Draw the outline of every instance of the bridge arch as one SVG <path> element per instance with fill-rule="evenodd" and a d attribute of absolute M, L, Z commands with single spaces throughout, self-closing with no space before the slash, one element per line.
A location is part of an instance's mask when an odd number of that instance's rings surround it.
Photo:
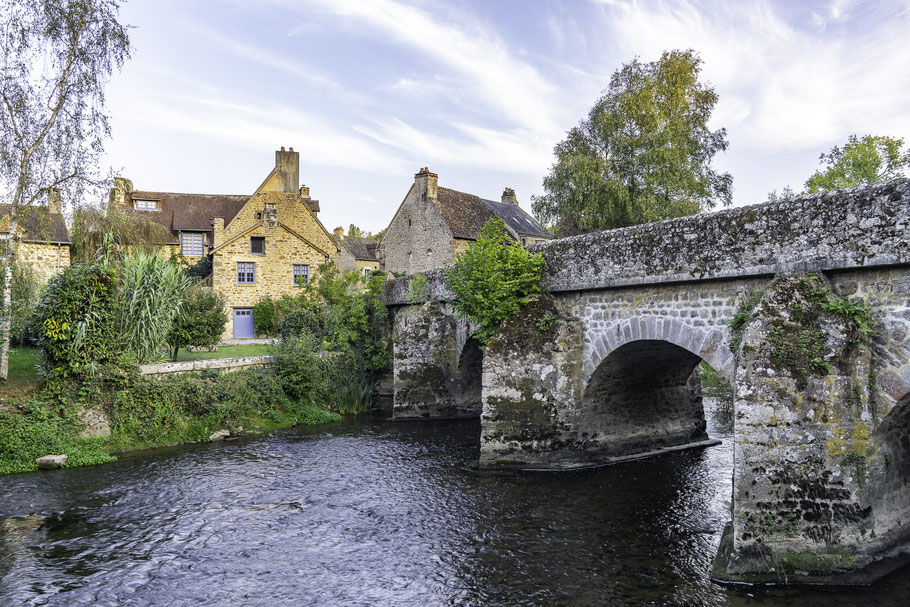
<path fill-rule="evenodd" d="M 583 370 L 583 390 L 587 390 L 593 375 L 607 357 L 620 348 L 637 341 L 657 341 L 671 344 L 708 363 L 719 375 L 732 384 L 734 368 L 734 358 L 730 346 L 730 332 L 727 328 L 721 329 L 714 327 L 696 327 L 677 317 L 653 315 L 640 315 L 612 323 L 605 330 L 588 330 L 585 340 L 587 348 Z"/>

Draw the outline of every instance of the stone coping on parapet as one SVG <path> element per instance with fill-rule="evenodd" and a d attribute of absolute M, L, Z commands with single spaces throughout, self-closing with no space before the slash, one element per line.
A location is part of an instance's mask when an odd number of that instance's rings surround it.
<path fill-rule="evenodd" d="M 254 356 L 252 357 L 241 357 L 217 359 L 209 359 L 181 362 L 169 362 L 140 365 L 140 373 L 147 376 L 179 374 L 216 369 L 223 372 L 227 372 L 250 368 L 268 366 L 273 363 L 273 356 Z"/>
<path fill-rule="evenodd" d="M 528 248 L 543 255 L 546 260 L 540 286 L 553 293 L 669 283 L 728 279 L 785 273 L 838 270 L 910 264 L 910 179 L 902 178 L 888 182 L 836 191 L 805 195 L 786 200 L 721 210 L 709 213 L 552 240 Z M 390 280 L 385 287 L 384 300 L 387 305 L 404 305 L 452 298 L 441 269 L 424 272 L 428 282 L 422 297 L 415 298 L 409 293 L 412 276 Z"/>

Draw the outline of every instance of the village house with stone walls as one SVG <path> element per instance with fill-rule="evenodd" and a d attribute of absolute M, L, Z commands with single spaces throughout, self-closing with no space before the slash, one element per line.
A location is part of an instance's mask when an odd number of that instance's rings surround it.
<path fill-rule="evenodd" d="M 337 226 L 334 231 L 334 238 L 339 250 L 337 266 L 342 271 L 352 270 L 365 275 L 372 271 L 381 269 L 381 264 L 378 254 L 378 241 L 369 237 L 357 237 L 344 235 L 344 229 Z"/>
<path fill-rule="evenodd" d="M 179 253 L 191 264 L 207 256 L 212 260 L 212 288 L 225 296 L 229 319 L 223 338 L 254 338 L 252 307 L 265 296 L 276 297 L 295 294 L 300 285 L 305 284 L 318 266 L 337 257 L 340 249 L 317 217 L 319 202 L 310 198 L 309 188 L 299 186 L 299 153 L 282 147 L 276 154 L 275 166 L 252 195 L 213 195 L 134 190 L 130 181 L 118 178 L 111 192 L 111 200 L 130 212 L 141 213 L 166 227 L 172 235 L 172 240 L 161 245 L 164 254 Z"/>
<path fill-rule="evenodd" d="M 414 182 L 394 216 L 379 244 L 379 256 L 386 271 L 407 274 L 426 271 L 449 264 L 476 239 L 484 223 L 495 215 L 502 219 L 510 236 L 524 247 L 549 240 L 553 237 L 532 217 L 519 206 L 514 190 L 506 188 L 499 203 L 473 195 L 438 186 L 438 176 L 424 167 L 415 177 Z"/>
<path fill-rule="evenodd" d="M 53 276 L 70 265 L 70 237 L 61 211 L 60 190 L 52 187 L 48 192 L 47 205 L 25 206 L 18 210 L 18 235 L 19 241 L 16 251 L 16 258 L 20 266 L 29 268 L 38 282 L 43 285 Z M 9 246 L 11 219 L 9 205 L 0 205 L 0 256 L 6 257 Z"/>

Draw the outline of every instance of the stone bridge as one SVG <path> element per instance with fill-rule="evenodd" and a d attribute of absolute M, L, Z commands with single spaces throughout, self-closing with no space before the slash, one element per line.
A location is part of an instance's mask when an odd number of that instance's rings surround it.
<path fill-rule="evenodd" d="M 385 298 L 393 314 L 394 418 L 481 417 L 480 465 L 491 468 L 555 469 L 597 465 L 708 444 L 698 368 L 703 360 L 734 386 L 734 479 L 731 526 L 725 534 L 715 571 L 717 578 L 732 580 L 777 580 L 783 571 L 793 580 L 827 579 L 834 572 L 863 582 L 904 561 L 910 546 L 910 180 L 903 180 L 552 241 L 532 248 L 547 258 L 542 283 L 549 294 L 505 324 L 482 353 L 466 322 L 454 313 L 442 273 L 430 272 L 423 293 L 415 293 L 408 277 L 389 283 Z"/>

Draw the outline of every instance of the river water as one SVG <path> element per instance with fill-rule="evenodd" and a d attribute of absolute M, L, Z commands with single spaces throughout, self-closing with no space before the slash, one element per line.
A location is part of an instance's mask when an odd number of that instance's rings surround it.
<path fill-rule="evenodd" d="M 724 441 L 719 446 L 588 471 L 494 475 L 474 472 L 480 433 L 478 422 L 393 422 L 363 419 L 224 443 L 186 446 L 130 455 L 111 465 L 0 477 L 0 605 L 109 606 L 153 606 L 408 605 L 546 606 L 563 605 L 854 605 L 882 607 L 910 605 L 910 572 L 902 570 L 869 589 L 831 592 L 778 589 L 732 589 L 713 584 L 707 577 L 730 506 L 732 453 L 729 424 L 723 415 L 710 415 L 709 434 Z"/>

